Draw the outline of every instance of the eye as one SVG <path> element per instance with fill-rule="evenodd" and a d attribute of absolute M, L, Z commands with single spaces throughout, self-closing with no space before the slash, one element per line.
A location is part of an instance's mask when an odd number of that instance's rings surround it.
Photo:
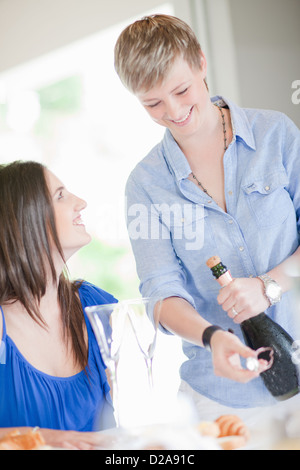
<path fill-rule="evenodd" d="M 63 197 L 63 190 L 60 190 L 58 194 L 58 199 L 62 199 Z"/>
<path fill-rule="evenodd" d="M 149 108 L 153 108 L 157 107 L 160 103 L 160 101 L 159 102 L 149 105 L 145 105 Z"/>
<path fill-rule="evenodd" d="M 188 91 L 188 87 L 186 88 L 182 91 L 176 94 L 180 95 L 183 95 Z"/>

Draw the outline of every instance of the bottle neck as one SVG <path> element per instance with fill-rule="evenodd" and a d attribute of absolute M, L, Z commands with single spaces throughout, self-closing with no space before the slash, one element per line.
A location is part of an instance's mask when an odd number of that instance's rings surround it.
<path fill-rule="evenodd" d="M 221 261 L 220 263 L 216 264 L 216 265 L 211 267 L 211 270 L 215 278 L 218 280 L 220 276 L 224 274 L 227 270 L 226 265 L 225 267 Z"/>
<path fill-rule="evenodd" d="M 227 270 L 223 273 L 225 274 L 220 275 L 217 279 L 218 283 L 223 287 L 227 286 L 227 285 L 233 281 L 232 277 L 229 271 Z"/>

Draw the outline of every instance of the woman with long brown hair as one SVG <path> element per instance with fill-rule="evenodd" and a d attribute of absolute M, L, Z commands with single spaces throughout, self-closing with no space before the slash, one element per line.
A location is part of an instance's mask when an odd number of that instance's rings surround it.
<path fill-rule="evenodd" d="M 79 249 L 91 241 L 81 218 L 81 212 L 86 206 L 85 201 L 70 193 L 53 173 L 39 163 L 26 161 L 0 166 L 0 337 L 1 341 L 0 380 L 0 437 L 12 428 L 25 429 L 39 426 L 46 443 L 61 447 L 90 448 L 100 444 L 98 434 L 92 431 L 114 426 L 113 413 L 105 369 L 93 332 L 84 312 L 84 308 L 89 305 L 117 302 L 112 295 L 87 282 L 70 282 L 65 273 L 65 262 Z"/>

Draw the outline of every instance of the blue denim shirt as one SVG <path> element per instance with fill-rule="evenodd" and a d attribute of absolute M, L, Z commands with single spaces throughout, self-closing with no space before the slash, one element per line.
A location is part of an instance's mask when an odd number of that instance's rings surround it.
<path fill-rule="evenodd" d="M 234 277 L 248 277 L 260 275 L 272 269 L 292 254 L 299 247 L 300 216 L 300 130 L 283 114 L 276 111 L 243 109 L 231 102 L 220 97 L 215 97 L 211 100 L 230 107 L 233 130 L 233 139 L 224 155 L 226 213 L 212 199 L 188 179 L 191 170 L 187 160 L 168 129 L 163 139 L 133 170 L 128 180 L 126 189 L 127 211 L 127 224 L 141 284 L 140 289 L 143 296 L 155 295 L 165 298 L 172 296 L 182 297 L 192 304 L 203 318 L 226 329 L 231 328 L 242 339 L 240 327 L 234 324 L 218 304 L 216 299 L 220 288 L 206 265 L 206 260 L 213 255 L 219 255 Z M 234 407 L 265 406 L 268 401 L 274 401 L 259 377 L 247 384 L 240 384 L 214 375 L 210 353 L 205 349 L 183 341 L 183 350 L 188 359 L 181 366 L 180 374 L 196 391 L 220 403 Z M 280 302 L 267 310 L 268 315 L 283 326 L 294 338 L 298 339 L 291 296 L 286 292 Z"/>

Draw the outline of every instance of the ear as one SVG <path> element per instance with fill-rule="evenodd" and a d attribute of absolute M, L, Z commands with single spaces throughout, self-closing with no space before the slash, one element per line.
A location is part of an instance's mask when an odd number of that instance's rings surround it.
<path fill-rule="evenodd" d="M 207 63 L 206 58 L 202 50 L 200 53 L 200 54 L 201 71 L 202 71 L 204 75 L 204 79 L 206 77 L 207 73 Z"/>

